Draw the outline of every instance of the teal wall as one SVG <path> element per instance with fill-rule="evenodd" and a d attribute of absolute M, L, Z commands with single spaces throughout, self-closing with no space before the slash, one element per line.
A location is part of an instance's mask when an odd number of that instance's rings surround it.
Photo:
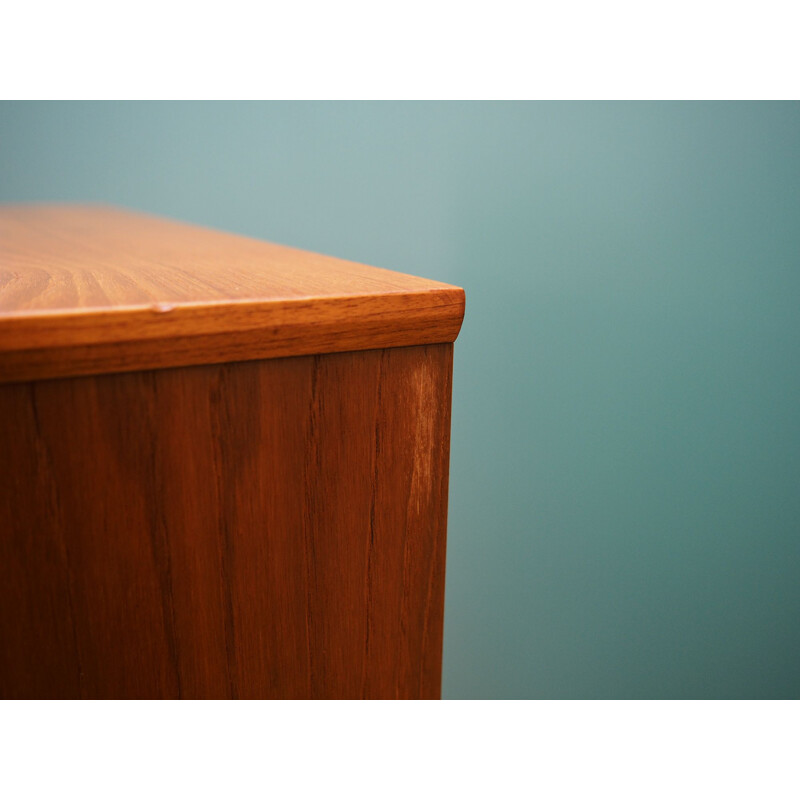
<path fill-rule="evenodd" d="M 0 103 L 0 201 L 87 200 L 120 204 L 459 284 L 467 291 L 467 317 L 456 347 L 443 695 L 453 698 L 800 698 L 800 104 L 743 103 L 123 104 Z"/>

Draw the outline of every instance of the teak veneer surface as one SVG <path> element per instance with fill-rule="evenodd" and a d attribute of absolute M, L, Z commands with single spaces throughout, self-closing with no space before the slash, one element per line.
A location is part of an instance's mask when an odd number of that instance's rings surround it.
<path fill-rule="evenodd" d="M 0 382 L 279 357 L 450 342 L 456 339 L 464 313 L 464 290 L 447 284 L 124 210 L 100 206 L 21 205 L 0 207 Z"/>
<path fill-rule="evenodd" d="M 464 291 L 445 284 L 112 208 L 57 206 L 0 206 L 0 698 L 436 698 L 440 695 L 452 356 L 464 309 Z"/>
<path fill-rule="evenodd" d="M 0 461 L 0 698 L 436 698 L 440 694 L 452 354 L 451 343 L 0 385 L 0 422 Z"/>

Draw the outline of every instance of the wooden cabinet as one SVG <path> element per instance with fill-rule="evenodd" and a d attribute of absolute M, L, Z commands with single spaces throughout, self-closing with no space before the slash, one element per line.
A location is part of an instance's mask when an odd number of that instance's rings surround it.
<path fill-rule="evenodd" d="M 440 695 L 452 355 L 465 307 L 461 288 L 109 207 L 0 206 L 0 696 L 6 698 L 436 698 Z"/>

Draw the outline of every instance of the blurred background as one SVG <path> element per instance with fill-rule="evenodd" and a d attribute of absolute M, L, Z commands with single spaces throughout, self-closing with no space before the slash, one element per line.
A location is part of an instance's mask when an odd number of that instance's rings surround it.
<path fill-rule="evenodd" d="M 467 314 L 455 352 L 443 693 L 445 698 L 800 698 L 800 103 L 691 102 L 558 103 L 4 102 L 0 104 L 0 202 L 93 201 L 112 203 L 461 285 L 467 290 Z"/>

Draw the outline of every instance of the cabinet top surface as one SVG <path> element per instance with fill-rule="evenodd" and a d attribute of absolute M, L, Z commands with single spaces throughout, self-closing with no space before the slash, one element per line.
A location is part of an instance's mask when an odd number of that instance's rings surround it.
<path fill-rule="evenodd" d="M 158 349 L 154 344 L 181 341 L 181 351 L 192 350 L 192 343 L 205 347 L 211 361 L 228 360 L 212 352 L 226 335 L 238 344 L 232 360 L 453 341 L 457 336 L 464 310 L 464 290 L 443 283 L 113 207 L 60 205 L 0 206 L 0 382 L 3 378 L 3 353 L 39 353 L 57 350 L 69 360 L 70 349 L 81 348 L 82 374 L 113 370 L 113 364 L 96 370 L 84 364 L 101 353 L 86 348 L 124 344 L 129 355 L 136 342 L 146 342 L 149 353 Z M 165 357 L 163 353 L 153 359 L 153 367 L 203 362 L 198 351 L 193 357 Z M 41 377 L 70 372 L 62 370 L 33 370 Z M 144 355 L 136 363 L 148 367 Z M 22 356 L 16 355 L 17 375 Z"/>

